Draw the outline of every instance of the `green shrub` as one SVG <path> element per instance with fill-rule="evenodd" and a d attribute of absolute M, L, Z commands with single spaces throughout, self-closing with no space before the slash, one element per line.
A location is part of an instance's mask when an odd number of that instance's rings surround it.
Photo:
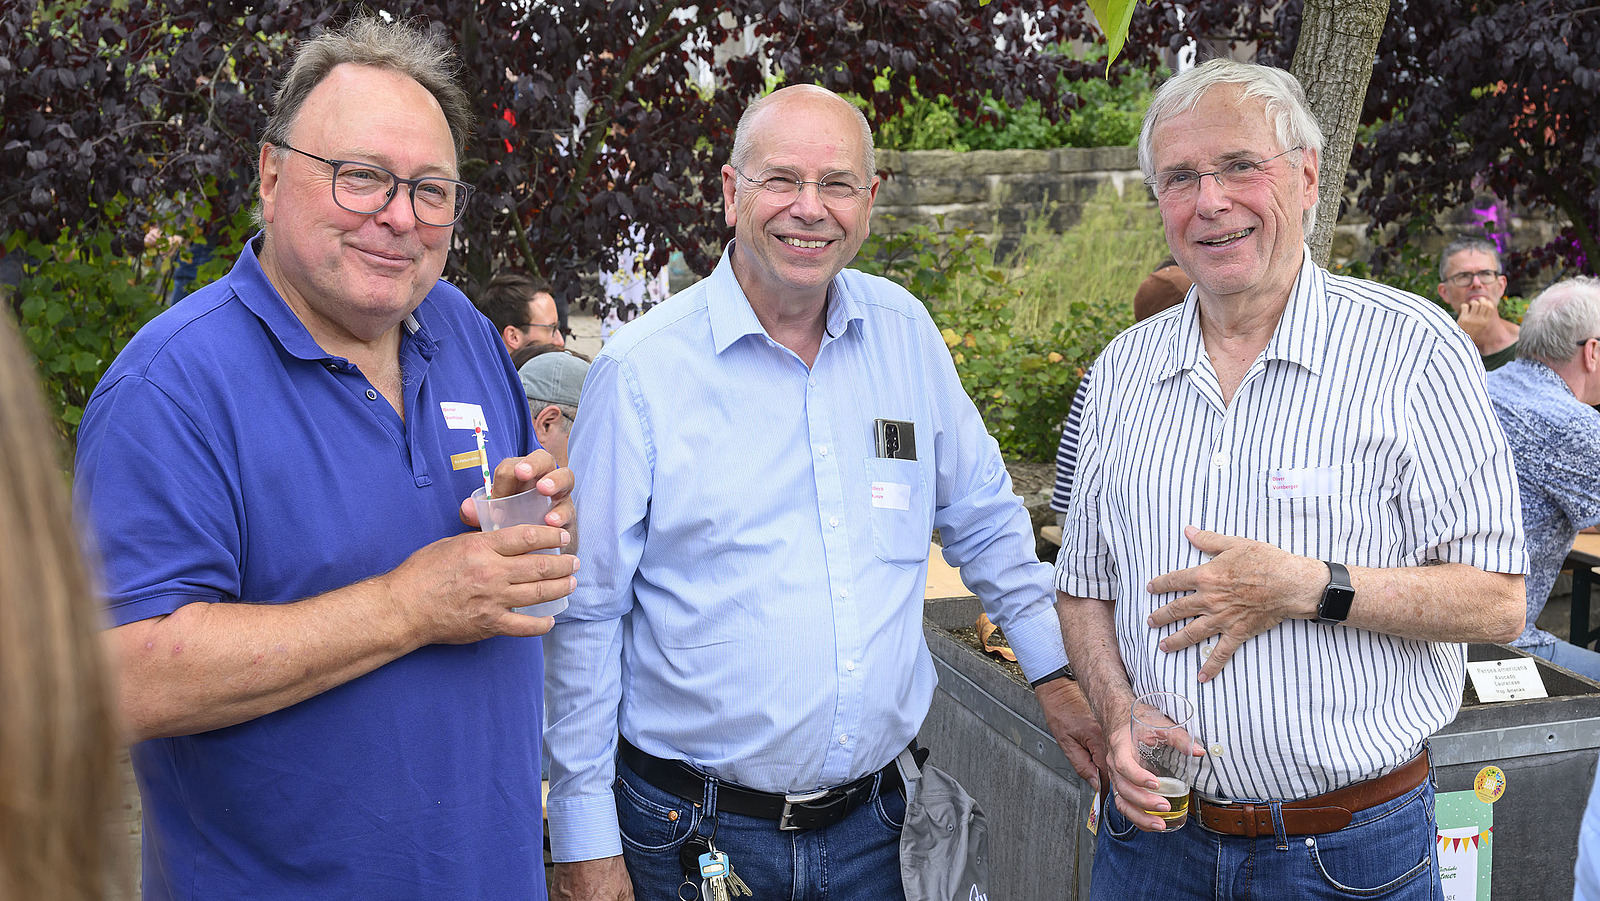
<path fill-rule="evenodd" d="M 984 95 L 985 116 L 975 120 L 960 116 L 947 96 L 924 97 L 913 89 L 914 99 L 901 114 L 874 127 L 877 147 L 902 150 L 957 150 L 1050 149 L 1060 147 L 1133 146 L 1136 142 L 1142 117 L 1153 92 L 1149 73 L 1136 72 L 1125 75 L 1116 86 L 1102 79 L 1062 82 L 1062 89 L 1078 94 L 1084 103 L 1061 122 L 1050 122 L 1037 101 L 1029 101 L 1021 107 L 1010 107 L 990 94 Z"/>
<path fill-rule="evenodd" d="M 44 393 L 53 410 L 63 437 L 73 446 L 84 407 L 103 374 L 139 328 L 165 308 L 179 247 L 192 244 L 199 236 L 179 233 L 155 240 L 156 247 L 132 257 L 112 253 L 112 235 L 105 231 L 87 234 L 63 232 L 56 242 L 47 245 L 16 230 L 5 240 L 8 253 L 24 253 L 23 277 L 10 300 L 25 345 L 35 358 Z M 253 227 L 246 209 L 216 239 L 219 243 L 215 258 L 200 267 L 191 291 L 226 274 L 243 239 Z"/>

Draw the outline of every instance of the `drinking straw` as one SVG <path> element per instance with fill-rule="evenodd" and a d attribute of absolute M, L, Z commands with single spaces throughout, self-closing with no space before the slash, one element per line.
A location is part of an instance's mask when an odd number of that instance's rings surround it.
<path fill-rule="evenodd" d="M 474 426 L 474 431 L 482 472 L 486 499 L 492 496 L 492 475 L 488 465 L 488 457 L 486 449 L 486 432 L 484 424 L 480 423 Z"/>

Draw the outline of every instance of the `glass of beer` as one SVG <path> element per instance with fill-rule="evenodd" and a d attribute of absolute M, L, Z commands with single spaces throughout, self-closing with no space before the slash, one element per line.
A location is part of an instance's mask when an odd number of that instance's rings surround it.
<path fill-rule="evenodd" d="M 1192 701 L 1176 693 L 1157 692 L 1138 696 L 1130 714 L 1131 733 L 1143 767 L 1157 777 L 1158 785 L 1154 792 L 1168 799 L 1170 810 L 1145 812 L 1164 819 L 1167 832 L 1181 828 L 1187 823 L 1190 792 L 1196 768 L 1193 752 L 1196 709 Z"/>

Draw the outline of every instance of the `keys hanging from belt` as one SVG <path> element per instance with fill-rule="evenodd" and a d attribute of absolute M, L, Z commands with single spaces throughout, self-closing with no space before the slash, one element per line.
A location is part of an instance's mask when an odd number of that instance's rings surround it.
<path fill-rule="evenodd" d="M 709 850 L 698 858 L 701 877 L 700 898 L 704 901 L 731 901 L 732 897 L 744 896 L 753 897 L 753 893 L 745 882 L 733 872 L 726 854 L 716 849 L 713 843 L 708 842 Z"/>

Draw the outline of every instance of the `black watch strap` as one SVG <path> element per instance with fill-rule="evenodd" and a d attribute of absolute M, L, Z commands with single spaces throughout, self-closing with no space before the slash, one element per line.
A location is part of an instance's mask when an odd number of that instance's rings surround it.
<path fill-rule="evenodd" d="M 1329 570 L 1329 579 L 1318 606 L 1316 621 L 1324 623 L 1342 623 L 1348 618 L 1354 598 L 1355 592 L 1347 568 L 1342 564 L 1324 561 Z"/>
<path fill-rule="evenodd" d="M 1063 679 L 1071 681 L 1076 681 L 1076 676 L 1069 662 L 1068 664 L 1033 681 L 1030 684 L 1032 688 L 1037 689 L 1042 685 L 1059 679 Z"/>

